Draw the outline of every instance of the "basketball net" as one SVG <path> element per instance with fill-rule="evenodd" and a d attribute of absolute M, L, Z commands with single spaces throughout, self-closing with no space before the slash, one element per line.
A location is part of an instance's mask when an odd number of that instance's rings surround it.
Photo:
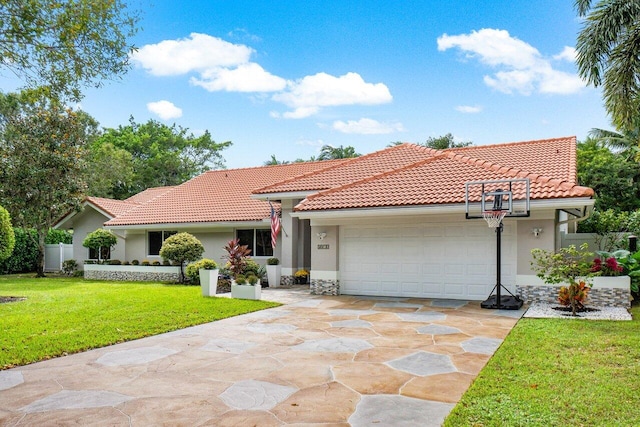
<path fill-rule="evenodd" d="M 495 228 L 499 227 L 504 217 L 506 216 L 507 212 L 506 210 L 497 210 L 493 211 L 483 211 L 482 215 L 484 219 L 487 223 L 490 228 Z"/>

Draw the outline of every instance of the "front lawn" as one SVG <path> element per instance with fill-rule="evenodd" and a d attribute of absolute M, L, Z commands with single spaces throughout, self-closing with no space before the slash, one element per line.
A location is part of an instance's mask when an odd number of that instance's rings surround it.
<path fill-rule="evenodd" d="M 521 319 L 446 420 L 445 426 L 640 426 L 640 320 L 640 307 L 633 307 L 633 321 L 595 321 L 556 319 Z"/>
<path fill-rule="evenodd" d="M 24 301 L 0 303 L 0 369 L 5 369 L 38 361 L 187 327 L 276 306 L 274 302 L 240 300 L 225 298 L 203 298 L 199 287 L 153 283 L 86 281 L 80 278 L 43 278 L 11 275 L 0 277 L 0 296 L 16 296 L 27 297 Z"/>

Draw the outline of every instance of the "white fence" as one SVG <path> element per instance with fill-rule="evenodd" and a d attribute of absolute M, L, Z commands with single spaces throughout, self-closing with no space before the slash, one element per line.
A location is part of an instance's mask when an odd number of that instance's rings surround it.
<path fill-rule="evenodd" d="M 45 245 L 45 255 L 44 257 L 45 271 L 50 272 L 57 272 L 62 270 L 62 265 L 65 260 L 73 259 L 73 244 L 66 244 L 60 243 L 58 244 L 49 244 Z"/>

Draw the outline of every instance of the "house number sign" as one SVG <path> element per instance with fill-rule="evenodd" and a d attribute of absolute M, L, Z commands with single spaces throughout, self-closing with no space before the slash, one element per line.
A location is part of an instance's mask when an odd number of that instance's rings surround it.
<path fill-rule="evenodd" d="M 318 244 L 317 247 L 318 250 L 323 250 L 331 248 L 329 244 Z"/>

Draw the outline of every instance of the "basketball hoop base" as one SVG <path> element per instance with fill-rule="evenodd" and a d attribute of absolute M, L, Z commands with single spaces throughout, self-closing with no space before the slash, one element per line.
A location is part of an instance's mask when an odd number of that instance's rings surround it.
<path fill-rule="evenodd" d="M 493 295 L 489 296 L 486 300 L 481 303 L 481 308 L 487 309 L 519 310 L 523 305 L 523 301 L 518 297 L 511 294 L 507 289 L 503 287 L 510 295 Z"/>

